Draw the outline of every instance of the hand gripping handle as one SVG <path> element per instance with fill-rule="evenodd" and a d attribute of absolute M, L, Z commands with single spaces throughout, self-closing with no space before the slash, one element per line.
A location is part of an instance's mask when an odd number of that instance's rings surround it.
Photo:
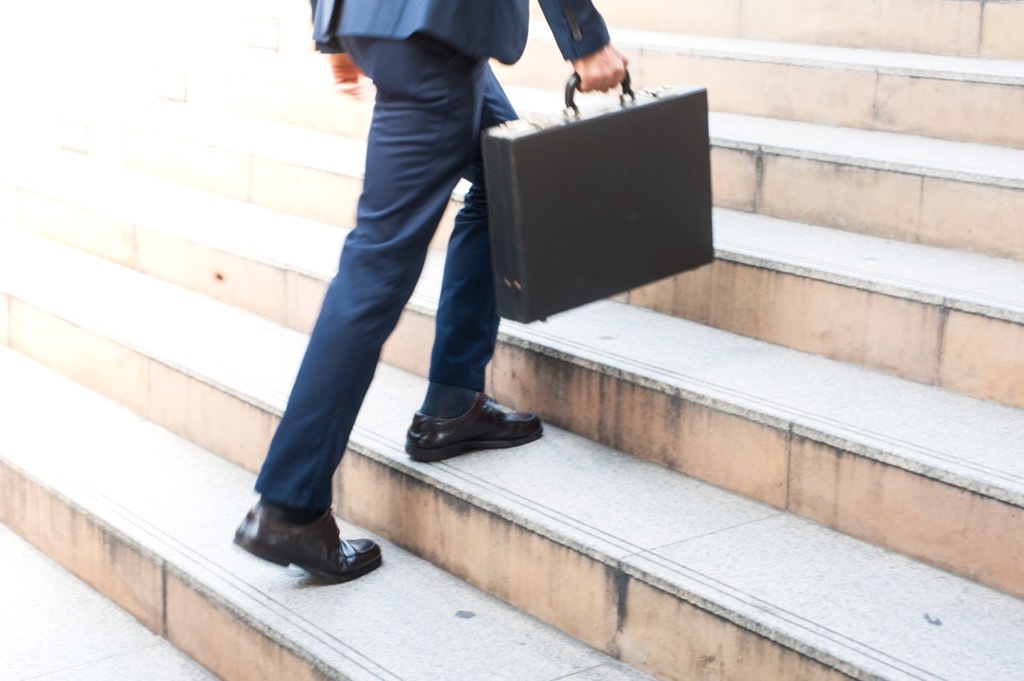
<path fill-rule="evenodd" d="M 581 81 L 579 74 L 574 72 L 568 80 L 565 90 L 565 105 L 567 113 L 570 109 L 578 116 L 580 112 L 574 100 L 576 92 L 579 88 Z M 627 95 L 635 102 L 636 97 L 632 89 L 630 75 L 627 69 L 621 85 L 623 91 L 620 96 L 620 100 L 624 105 Z"/>

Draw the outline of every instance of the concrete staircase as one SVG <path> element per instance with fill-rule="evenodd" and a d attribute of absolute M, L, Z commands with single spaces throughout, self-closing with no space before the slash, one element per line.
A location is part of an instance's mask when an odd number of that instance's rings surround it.
<path fill-rule="evenodd" d="M 446 229 L 440 230 L 423 279 L 386 351 L 334 488 L 347 534 L 370 533 L 385 544 L 385 568 L 349 585 L 316 588 L 302 573 L 261 564 L 230 546 L 231 532 L 252 499 L 251 486 L 280 413 L 358 196 L 369 106 L 331 93 L 323 60 L 308 49 L 308 7 L 300 0 L 183 5 L 159 32 L 122 34 L 108 17 L 148 18 L 122 0 L 104 0 L 59 27 L 50 52 L 15 27 L 45 21 L 42 7 L 0 9 L 8 63 L 25 64 L 4 82 L 20 105 L 6 111 L 0 163 L 0 342 L 0 414 L 0 520 L 221 678 L 480 679 L 1010 679 L 1020 675 L 1024 618 L 1024 66 L 1024 2 L 937 0 L 833 2 L 599 2 L 640 86 L 685 82 L 707 85 L 711 102 L 717 262 L 705 268 L 532 325 L 504 324 L 489 379 L 500 400 L 539 411 L 550 427 L 544 439 L 526 448 L 422 466 L 402 453 L 403 432 L 424 388 Z M 521 64 L 497 70 L 522 114 L 557 112 L 565 69 L 540 25 Z M 584 106 L 607 106 L 601 96 L 584 96 Z"/>

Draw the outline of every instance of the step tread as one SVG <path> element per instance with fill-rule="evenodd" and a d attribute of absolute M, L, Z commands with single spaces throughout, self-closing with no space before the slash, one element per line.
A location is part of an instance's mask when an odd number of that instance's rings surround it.
<path fill-rule="evenodd" d="M 424 380 L 382 365 L 351 442 L 362 453 L 422 479 L 626 571 L 860 678 L 1004 678 L 1022 664 L 1014 633 L 1024 626 L 1024 602 L 727 492 L 553 428 L 538 444 L 509 453 L 467 456 L 439 466 L 411 463 L 403 453 L 404 429 L 425 384 Z M 68 316 L 99 330 L 114 320 L 87 320 L 115 296 L 122 336 L 133 336 L 137 347 L 163 334 L 179 335 L 179 343 L 145 349 L 241 396 L 261 386 L 252 403 L 271 397 L 270 409 L 280 412 L 306 337 L 170 286 L 80 255 L 60 256 L 54 246 L 45 247 L 47 262 L 79 280 L 92 296 L 64 291 L 66 300 L 48 302 Z M 745 341 L 714 361 L 685 335 L 686 358 L 726 371 L 724 356 L 743 361 L 764 351 Z M 588 337 L 595 333 L 594 319 L 612 312 L 614 329 L 638 327 L 603 304 L 572 316 Z M 1000 411 L 1017 419 L 1018 433 L 1003 433 L 1004 442 L 1019 442 L 1020 412 Z M 180 338 L 182 328 L 203 329 L 202 339 Z M 980 434 L 978 414 L 962 414 Z M 657 315 L 644 315 L 643 323 L 657 326 Z M 712 334 L 711 342 L 724 342 L 728 334 Z M 888 407 L 899 412 L 900 399 L 891 399 Z M 770 374 L 775 363 L 758 361 Z M 145 310 L 160 310 L 148 320 Z M 928 623 L 941 618 L 943 627 Z"/>
<path fill-rule="evenodd" d="M 215 677 L 59 565 L 5 526 L 0 525 L 0 553 L 5 557 L 0 566 L 0 598 L 5 612 L 0 621 L 0 666 L 7 681 L 42 679 L 48 681 L 107 681 L 111 679 L 150 679 L 154 681 L 203 681 Z M 4 370 L 0 370 L 5 379 L 13 377 Z M 4 380 L 8 392 L 15 386 Z"/>
<path fill-rule="evenodd" d="M 590 681 L 649 678 L 506 605 L 383 540 L 385 567 L 355 582 L 335 587 L 318 587 L 299 569 L 283 569 L 254 559 L 230 544 L 234 528 L 253 499 L 253 475 L 211 454 L 5 348 L 0 348 L 0 403 L 15 423 L 1 435 L 4 459 L 132 541 L 189 584 L 212 594 L 211 599 L 232 608 L 259 630 L 298 649 L 301 657 L 337 676 L 354 679 L 504 679 L 508 669 L 516 669 L 517 678 L 555 681 L 569 675 Z M 364 531 L 341 522 L 345 536 L 366 536 Z M 52 428 L 54 406 L 61 408 L 61 429 Z"/>
<path fill-rule="evenodd" d="M 842 443 L 847 450 L 1019 506 L 1024 506 L 1024 463 L 1013 443 L 1024 441 L 1024 411 L 763 342 L 629 305 L 601 301 L 534 325 L 503 323 L 503 337 L 514 344 L 535 348 L 610 375 L 628 376 L 630 381 L 681 396 L 720 410 L 821 441 Z M 97 304 L 85 287 L 65 292 L 59 282 L 43 280 L 44 272 L 33 273 L 26 257 L 5 267 L 0 277 L 42 304 L 62 305 L 72 317 Z M 432 254 L 410 306 L 431 316 L 436 308 L 443 260 L 441 254 Z M 39 249 L 39 258 L 60 257 L 71 267 L 82 261 L 73 252 L 27 237 L 5 251 Z M 115 309 L 101 307 L 94 322 L 106 324 L 108 332 L 133 338 L 140 333 Z M 174 352 L 178 333 L 152 326 L 146 340 L 165 352 Z M 196 319 L 213 321 L 221 315 L 220 304 L 193 293 Z M 331 276 L 339 246 L 325 242 L 319 256 L 322 276 Z M 269 320 L 245 316 L 254 333 L 275 324 Z M 176 289 L 156 286 L 151 296 L 174 297 Z M 128 274 L 100 269 L 91 281 Z M 140 288 L 158 283 L 131 272 L 140 279 Z M 107 283 L 113 296 L 117 283 Z M 274 395 L 261 396 L 267 405 Z M 876 396 L 887 395 L 883 404 Z"/>
<path fill-rule="evenodd" d="M 951 56 L 810 44 L 708 36 L 611 27 L 612 41 L 621 49 L 639 49 L 644 51 L 667 52 L 683 55 L 705 56 L 849 70 L 867 70 L 883 74 L 1019 86 L 1024 85 L 1024 62 L 988 58 Z M 545 22 L 532 22 L 530 38 L 537 41 L 555 42 Z"/>

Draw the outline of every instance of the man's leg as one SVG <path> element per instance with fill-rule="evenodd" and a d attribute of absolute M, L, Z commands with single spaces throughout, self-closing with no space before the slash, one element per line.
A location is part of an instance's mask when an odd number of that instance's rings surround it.
<path fill-rule="evenodd" d="M 367 149 L 366 173 L 358 210 L 357 227 L 347 238 L 336 276 L 330 285 L 285 411 L 256 484 L 263 498 L 236 533 L 236 543 L 273 562 L 294 562 L 315 572 L 345 577 L 367 560 L 365 551 L 346 543 L 337 552 L 330 548 L 327 563 L 308 557 L 338 538 L 326 525 L 314 535 L 299 534 L 279 515 L 274 517 L 268 510 L 328 509 L 331 503 L 331 482 L 376 366 L 382 344 L 392 330 L 418 279 L 429 243 L 457 181 L 475 155 L 483 93 L 481 63 L 462 56 L 438 42 L 416 37 L 407 41 L 347 40 L 346 44 L 358 64 L 374 80 L 378 93 Z"/>
<path fill-rule="evenodd" d="M 424 40 L 392 41 L 348 40 L 353 57 L 376 84 L 378 92 L 368 143 L 364 186 L 358 207 L 357 226 L 346 240 L 337 274 L 329 288 L 285 412 L 256 486 L 267 500 L 286 506 L 305 508 L 330 506 L 331 477 L 339 462 L 358 411 L 374 373 L 381 347 L 393 328 L 418 279 L 430 241 L 458 178 L 474 156 L 473 141 L 477 137 L 482 97 L 478 64 L 436 43 Z"/>
<path fill-rule="evenodd" d="M 493 354 L 499 319 L 496 311 L 487 202 L 482 162 L 477 141 L 477 153 L 465 176 L 472 183 L 463 207 L 457 215 L 448 248 L 441 296 L 437 316 L 437 330 L 431 358 L 430 381 L 480 391 L 484 389 L 484 371 Z M 488 65 L 484 81 L 484 100 L 481 112 L 481 130 L 518 118 Z"/>
<path fill-rule="evenodd" d="M 456 219 L 448 249 L 430 368 L 430 388 L 408 434 L 406 450 L 416 460 L 436 461 L 477 449 L 515 446 L 536 440 L 543 433 L 540 421 L 534 414 L 513 412 L 497 405 L 483 394 L 486 367 L 493 354 L 499 321 L 496 310 L 487 202 L 480 146 L 478 138 L 474 145 L 476 153 L 465 177 L 473 184 Z M 515 112 L 489 67 L 485 65 L 484 98 L 480 120 L 482 129 L 515 119 Z"/>

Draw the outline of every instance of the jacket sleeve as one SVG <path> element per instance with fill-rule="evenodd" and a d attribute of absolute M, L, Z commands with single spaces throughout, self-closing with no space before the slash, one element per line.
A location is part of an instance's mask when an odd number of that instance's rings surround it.
<path fill-rule="evenodd" d="M 548 24 L 554 36 L 559 49 L 566 60 L 574 60 L 588 55 L 602 48 L 610 42 L 609 34 L 604 20 L 590 0 L 538 0 Z"/>
<path fill-rule="evenodd" d="M 313 22 L 313 37 L 317 51 L 325 54 L 340 53 L 345 51 L 337 37 L 332 34 L 337 25 L 337 17 L 331 15 L 340 14 L 342 0 L 310 0 L 311 6 L 311 14 Z M 326 16 L 319 16 L 317 11 L 319 2 L 329 3 L 330 7 L 326 5 L 321 9 L 331 13 Z"/>

